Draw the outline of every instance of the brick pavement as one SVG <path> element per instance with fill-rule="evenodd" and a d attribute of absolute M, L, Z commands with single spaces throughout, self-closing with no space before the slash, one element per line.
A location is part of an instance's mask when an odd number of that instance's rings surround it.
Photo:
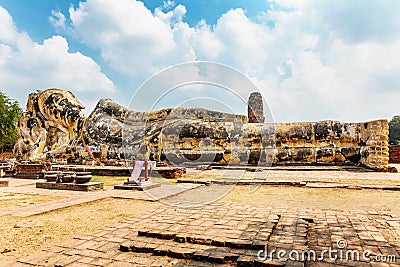
<path fill-rule="evenodd" d="M 14 266 L 36 265 L 41 266 L 390 266 L 400 266 L 400 217 L 390 212 L 364 211 L 355 210 L 337 211 L 311 209 L 305 210 L 297 209 L 293 210 L 265 208 L 233 204 L 214 204 L 196 208 L 188 209 L 166 206 L 160 208 L 71 240 L 18 260 Z M 258 254 L 262 257 L 266 244 L 270 254 L 272 250 L 281 251 L 288 258 L 290 254 L 292 259 L 281 261 L 275 252 L 271 258 L 259 259 Z M 374 262 L 378 255 L 393 256 L 396 262 Z M 330 248 L 336 250 L 337 261 L 321 252 Z M 345 260 L 345 255 L 356 258 L 356 254 L 345 254 L 349 251 L 360 253 L 361 260 Z M 316 259 L 314 262 L 313 254 L 302 259 L 302 253 L 310 250 L 315 251 Z M 362 258 L 364 251 L 370 251 L 369 260 Z"/>

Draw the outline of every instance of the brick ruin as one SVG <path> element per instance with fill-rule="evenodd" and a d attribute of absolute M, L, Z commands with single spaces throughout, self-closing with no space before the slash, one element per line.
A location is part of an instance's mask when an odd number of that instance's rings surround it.
<path fill-rule="evenodd" d="M 400 163 L 400 145 L 396 145 L 394 146 L 390 146 L 389 149 L 389 153 L 390 157 L 389 162 L 392 163 Z"/>
<path fill-rule="evenodd" d="M 267 166 L 273 164 L 345 164 L 351 162 L 379 170 L 387 170 L 389 161 L 388 134 L 388 120 L 380 120 L 358 123 L 343 123 L 335 121 L 292 123 L 264 123 L 262 96 L 258 93 L 252 93 L 249 98 L 248 112 L 249 117 L 197 108 L 174 108 L 148 112 L 141 112 L 129 110 L 109 99 L 101 99 L 89 117 L 85 118 L 81 110 L 84 106 L 69 92 L 58 89 L 49 89 L 30 94 L 27 106 L 27 111 L 23 113 L 19 122 L 19 139 L 14 152 L 19 158 L 38 160 L 49 158 L 67 157 L 77 162 L 90 158 L 100 162 L 111 161 L 117 159 L 148 159 L 167 162 L 171 164 L 185 164 L 256 165 Z"/>

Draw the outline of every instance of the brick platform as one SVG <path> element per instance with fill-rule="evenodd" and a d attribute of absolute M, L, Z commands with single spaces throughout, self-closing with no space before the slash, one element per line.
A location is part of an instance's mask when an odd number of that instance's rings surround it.
<path fill-rule="evenodd" d="M 368 266 L 400 266 L 400 218 L 391 212 L 361 211 L 298 210 L 276 209 L 230 204 L 214 204 L 196 208 L 186 209 L 166 206 L 147 213 L 139 217 L 132 218 L 55 246 L 45 251 L 39 252 L 19 260 L 17 266 L 37 265 L 42 266 L 214 266 Z M 280 261 L 275 253 L 271 259 L 258 259 L 259 251 L 265 249 L 266 244 L 269 251 L 283 251 L 287 256 L 290 251 L 304 252 L 310 250 L 315 251 L 318 260 L 306 259 Z M 344 256 L 347 251 L 358 251 L 361 255 L 366 251 L 370 251 L 369 260 L 332 260 L 327 256 L 320 258 L 322 251 L 330 249 L 342 251 Z M 394 262 L 372 262 L 378 255 L 393 256 Z"/>
<path fill-rule="evenodd" d="M 99 182 L 90 182 L 82 184 L 69 183 L 65 183 L 45 182 L 37 182 L 36 184 L 36 188 L 51 189 L 63 190 L 84 191 L 91 191 L 102 190 L 105 188 L 104 187 L 103 183 Z"/>

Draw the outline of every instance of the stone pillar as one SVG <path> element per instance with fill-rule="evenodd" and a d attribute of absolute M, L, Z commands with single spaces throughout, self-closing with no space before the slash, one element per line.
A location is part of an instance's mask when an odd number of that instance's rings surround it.
<path fill-rule="evenodd" d="M 258 92 L 252 92 L 249 97 L 248 102 L 248 122 L 251 123 L 264 123 L 265 119 L 263 111 L 263 104 L 262 95 Z"/>
<path fill-rule="evenodd" d="M 389 158 L 389 149 L 388 144 L 389 126 L 387 120 L 377 120 L 365 123 L 361 123 L 361 129 L 360 133 L 362 140 L 365 140 L 366 146 L 366 157 L 361 158 L 361 162 L 369 167 L 379 170 L 386 171 L 388 170 Z"/>

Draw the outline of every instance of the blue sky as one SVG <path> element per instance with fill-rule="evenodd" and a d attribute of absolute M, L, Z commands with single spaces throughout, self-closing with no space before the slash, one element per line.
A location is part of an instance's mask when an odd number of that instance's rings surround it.
<path fill-rule="evenodd" d="M 230 66 L 249 78 L 263 95 L 276 121 L 310 121 L 330 119 L 345 121 L 363 121 L 380 118 L 389 118 L 399 113 L 400 81 L 400 0 L 341 0 L 309 1 L 277 0 L 273 1 L 259 0 L 168 1 L 104 0 L 70 1 L 65 0 L 47 1 L 0 0 L 0 90 L 19 101 L 23 107 L 26 103 L 27 95 L 35 90 L 56 87 L 72 91 L 86 107 L 86 114 L 90 113 L 100 98 L 107 97 L 133 109 L 141 109 L 146 98 L 153 99 L 162 88 L 143 94 L 143 99 L 133 106 L 131 100 L 141 85 L 153 75 L 168 67 L 197 60 L 214 62 Z M 211 86 L 189 87 L 156 103 L 158 107 L 197 105 L 229 111 L 246 113 L 246 104 Z M 224 73 L 216 71 L 213 75 L 222 77 L 214 78 L 236 87 L 236 77 L 224 77 Z M 247 88 L 237 89 L 244 98 L 248 92 Z M 183 75 L 196 75 L 188 70 Z"/>

